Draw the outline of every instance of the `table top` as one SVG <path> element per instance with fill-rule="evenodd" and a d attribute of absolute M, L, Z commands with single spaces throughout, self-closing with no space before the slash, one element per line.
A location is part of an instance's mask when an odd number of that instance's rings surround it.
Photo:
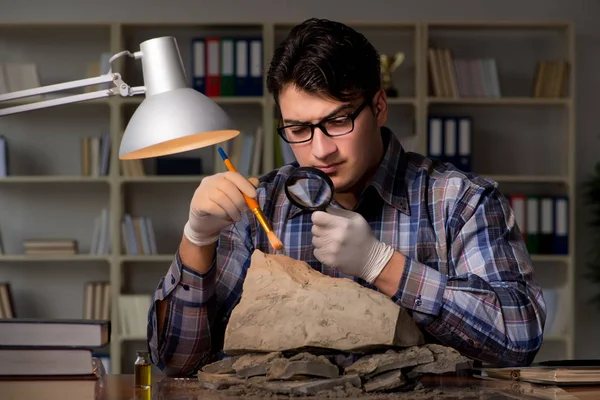
<path fill-rule="evenodd" d="M 133 375 L 107 375 L 104 379 L 83 381 L 38 381 L 34 383 L 26 381 L 0 381 L 0 392 L 4 400 L 19 400 L 29 398 L 48 400 L 92 399 L 97 400 L 180 400 L 255 399 L 264 398 L 264 396 L 238 396 L 201 388 L 196 378 L 174 378 L 158 375 L 152 376 L 152 385 L 150 389 L 136 389 L 133 385 Z M 345 398 L 350 399 L 388 400 L 397 399 L 440 400 L 447 399 L 484 399 L 493 400 L 518 399 L 600 399 L 600 386 L 574 387 L 562 387 L 539 385 L 521 382 L 489 379 L 480 377 L 438 376 L 427 376 L 422 378 L 423 388 L 404 393 L 385 393 Z M 306 398 L 321 400 L 320 396 L 311 396 Z M 278 399 L 287 397 L 279 395 Z M 298 399 L 303 397 L 292 397 Z"/>

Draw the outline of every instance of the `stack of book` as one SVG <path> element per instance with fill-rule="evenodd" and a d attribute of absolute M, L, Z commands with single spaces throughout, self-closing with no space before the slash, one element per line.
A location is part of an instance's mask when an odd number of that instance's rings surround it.
<path fill-rule="evenodd" d="M 111 212 L 107 207 L 102 208 L 101 212 L 94 220 L 94 224 L 91 241 L 90 250 L 90 254 L 95 255 L 106 255 L 111 253 L 110 226 L 110 216 Z"/>
<path fill-rule="evenodd" d="M 111 302 L 110 299 L 110 282 L 88 282 L 85 284 L 84 295 L 84 303 L 83 318 L 87 320 L 110 320 L 110 315 Z"/>
<path fill-rule="evenodd" d="M 458 59 L 454 58 L 450 49 L 444 48 L 436 48 L 432 47 L 428 49 L 428 68 L 431 84 L 431 94 L 436 97 L 457 98 L 499 98 L 501 95 L 501 91 L 496 60 L 492 58 L 480 58 L 476 59 L 472 58 Z"/>
<path fill-rule="evenodd" d="M 534 83 L 534 97 L 551 97 L 556 98 L 565 97 L 567 94 L 568 83 L 570 68 L 569 62 L 565 60 L 561 60 L 551 61 L 546 60 L 538 62 L 535 74 Z"/>
<path fill-rule="evenodd" d="M 151 218 L 142 216 L 140 217 L 134 217 L 126 212 L 121 223 L 122 237 L 122 246 L 126 254 L 131 255 L 156 255 L 158 252 L 155 234 Z"/>
<path fill-rule="evenodd" d="M 28 239 L 23 242 L 24 252 L 29 255 L 72 255 L 77 254 L 78 250 L 77 241 L 72 239 Z"/>
<path fill-rule="evenodd" d="M 15 319 L 0 319 L 0 393 L 2 398 L 28 398 L 88 398 L 93 399 L 98 389 L 99 376 L 94 370 L 92 350 L 109 344 L 111 329 L 110 321 Z"/>
<path fill-rule="evenodd" d="M 110 134 L 106 132 L 100 137 L 85 137 L 81 139 L 81 145 L 82 149 L 81 156 L 81 172 L 83 176 L 90 176 L 94 177 L 103 176 L 107 176 L 109 172 L 110 152 Z"/>

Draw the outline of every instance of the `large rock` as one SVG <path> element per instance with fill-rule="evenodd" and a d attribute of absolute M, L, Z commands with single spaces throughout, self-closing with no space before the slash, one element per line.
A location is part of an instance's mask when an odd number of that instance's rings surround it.
<path fill-rule="evenodd" d="M 386 295 L 364 287 L 349 279 L 328 277 L 313 269 L 306 263 L 281 255 L 269 255 L 257 250 L 252 255 L 251 265 L 244 282 L 241 300 L 231 314 L 224 337 L 224 351 L 232 355 L 251 352 L 273 352 L 306 349 L 323 349 L 337 351 L 364 352 L 383 347 L 397 346 L 406 347 L 423 344 L 423 335 L 405 309 L 397 305 Z"/>

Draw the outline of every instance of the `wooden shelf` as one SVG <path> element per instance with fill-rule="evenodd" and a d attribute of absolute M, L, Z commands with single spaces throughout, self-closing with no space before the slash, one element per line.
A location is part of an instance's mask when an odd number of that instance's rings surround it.
<path fill-rule="evenodd" d="M 532 253 L 531 258 L 534 263 L 547 263 L 558 262 L 567 264 L 571 262 L 571 258 L 567 255 L 542 254 L 533 254 Z"/>
<path fill-rule="evenodd" d="M 173 260 L 175 256 L 174 254 L 169 254 L 165 255 L 120 255 L 120 261 L 123 262 L 169 262 Z"/>
<path fill-rule="evenodd" d="M 392 97 L 388 97 L 386 102 L 390 105 L 416 105 L 417 101 L 415 98 L 409 98 L 397 97 L 399 98 Z"/>
<path fill-rule="evenodd" d="M 211 100 L 218 104 L 237 104 L 241 105 L 246 104 L 253 104 L 262 105 L 266 102 L 264 96 L 232 96 L 230 97 L 210 97 Z M 139 105 L 146 98 L 142 94 L 141 96 L 137 96 L 122 98 L 118 98 L 117 102 L 124 105 Z"/>
<path fill-rule="evenodd" d="M 499 20 L 471 21 L 466 20 L 462 21 L 437 21 L 427 22 L 426 24 L 429 30 L 445 29 L 460 30 L 481 30 L 502 29 L 519 30 L 523 29 L 530 30 L 559 30 L 561 31 L 569 28 L 571 22 L 565 21 L 545 21 L 527 20 L 519 21 Z"/>
<path fill-rule="evenodd" d="M 205 176 L 206 175 L 163 175 L 159 176 L 147 175 L 146 176 L 136 177 L 121 177 L 120 180 L 121 183 L 145 183 L 149 184 L 162 183 L 200 183 Z"/>
<path fill-rule="evenodd" d="M 125 184 L 152 184 L 185 183 L 195 183 L 200 184 L 201 180 L 205 178 L 208 175 L 145 175 L 147 176 L 133 177 L 128 177 L 124 176 L 120 177 L 119 182 Z M 264 172 L 258 175 L 264 175 Z"/>
<path fill-rule="evenodd" d="M 565 185 L 569 184 L 571 180 L 568 176 L 554 175 L 488 175 L 482 174 L 482 176 L 488 179 L 495 181 L 499 183 L 529 183 L 533 184 L 537 183 L 552 184 L 560 184 Z"/>
<path fill-rule="evenodd" d="M 14 255 L 0 255 L 0 262 L 96 262 L 98 261 L 109 262 L 110 260 L 109 256 L 101 256 L 81 254 L 73 255 L 39 255 L 19 254 Z"/>
<path fill-rule="evenodd" d="M 27 98 L 5 101 L 0 103 L 0 108 L 4 108 L 24 105 L 46 101 L 50 100 L 54 100 L 64 96 L 47 96 L 49 97 L 32 100 Z M 108 97 L 104 99 L 96 99 L 80 102 L 63 104 L 55 107 L 62 107 L 74 106 L 78 107 L 96 105 L 96 106 L 101 105 L 105 106 L 109 105 L 112 98 Z M 70 95 L 66 95 L 63 97 L 67 97 Z M 50 109 L 55 108 L 51 107 Z"/>
<path fill-rule="evenodd" d="M 507 106 L 569 106 L 572 102 L 570 98 L 545 98 L 511 97 L 489 98 L 447 98 L 429 97 L 426 102 L 431 105 L 456 105 Z"/>
<path fill-rule="evenodd" d="M 0 184 L 30 184 L 34 183 L 37 184 L 60 183 L 101 183 L 106 184 L 110 183 L 110 178 L 105 176 L 99 177 L 73 176 L 67 176 L 49 175 L 47 176 L 40 175 L 36 176 L 16 176 L 0 177 Z"/>

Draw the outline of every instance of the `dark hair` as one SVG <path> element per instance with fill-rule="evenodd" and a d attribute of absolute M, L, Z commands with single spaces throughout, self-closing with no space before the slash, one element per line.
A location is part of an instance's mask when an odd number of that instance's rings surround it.
<path fill-rule="evenodd" d="M 282 89 L 288 84 L 292 84 L 309 93 L 344 101 L 360 97 L 370 100 L 381 87 L 379 54 L 372 44 L 360 33 L 341 23 L 323 19 L 311 18 L 294 27 L 288 36 L 275 50 L 269 69 L 267 79 L 267 88 L 277 103 Z"/>

